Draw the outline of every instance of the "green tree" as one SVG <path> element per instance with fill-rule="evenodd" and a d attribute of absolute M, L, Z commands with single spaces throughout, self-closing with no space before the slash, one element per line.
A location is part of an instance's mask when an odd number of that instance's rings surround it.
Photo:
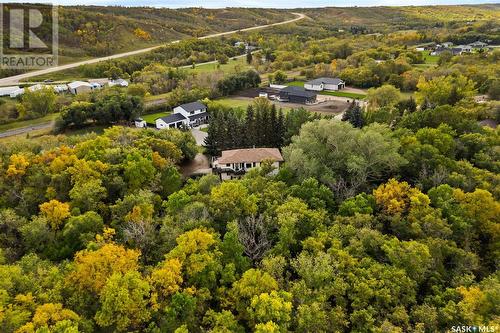
<path fill-rule="evenodd" d="M 293 138 L 291 145 L 284 149 L 285 159 L 289 168 L 295 171 L 300 178 L 314 177 L 332 189 L 339 199 L 351 197 L 374 181 L 383 179 L 396 171 L 405 161 L 398 153 L 399 143 L 395 140 L 387 127 L 375 124 L 357 130 L 348 124 L 332 120 L 322 120 L 306 124 L 302 128 L 299 136 Z"/>
<path fill-rule="evenodd" d="M 45 87 L 35 90 L 25 89 L 25 92 L 22 96 L 21 103 L 17 107 L 20 118 L 28 118 L 28 119 L 41 117 L 56 112 L 57 107 L 56 101 L 57 97 L 54 91 L 51 87 Z"/>
<path fill-rule="evenodd" d="M 107 281 L 101 293 L 99 298 L 101 305 L 95 316 L 96 323 L 102 327 L 112 327 L 119 332 L 123 332 L 139 328 L 148 321 L 151 315 L 150 310 L 148 309 L 150 286 L 141 276 L 138 272 L 128 272 L 123 275 L 119 273 L 113 274 Z"/>

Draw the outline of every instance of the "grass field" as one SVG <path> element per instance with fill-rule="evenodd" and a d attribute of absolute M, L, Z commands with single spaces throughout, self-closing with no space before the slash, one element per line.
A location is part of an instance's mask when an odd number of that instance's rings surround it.
<path fill-rule="evenodd" d="M 326 95 L 356 99 L 363 99 L 367 96 L 366 95 L 357 93 L 346 92 L 342 91 L 322 91 L 317 93 L 321 95 Z M 289 86 L 296 86 L 301 87 L 305 86 L 303 81 L 293 81 L 286 84 Z"/>
<path fill-rule="evenodd" d="M 233 60 L 233 58 L 230 58 L 227 64 L 224 64 L 217 68 L 218 64 L 216 63 L 205 64 L 197 66 L 193 69 L 188 67 L 188 71 L 194 73 L 205 73 L 219 71 L 226 73 L 236 72 L 236 68 L 239 68 L 239 70 L 246 70 L 252 67 L 246 63 L 246 58 L 245 56 L 239 57 Z"/>
<path fill-rule="evenodd" d="M 156 113 L 143 115 L 140 117 L 143 119 L 148 123 L 154 123 L 156 119 L 162 117 L 167 116 L 171 114 L 171 112 L 160 112 Z"/>
<path fill-rule="evenodd" d="M 0 125 L 0 131 L 6 131 L 12 129 L 31 126 L 52 121 L 56 118 L 58 114 L 50 114 L 48 115 L 40 118 L 27 120 L 16 121 L 9 123 Z"/>
<path fill-rule="evenodd" d="M 252 99 L 247 99 L 233 98 L 229 97 L 227 98 L 223 98 L 215 100 L 213 101 L 222 105 L 233 108 L 239 108 L 245 110 L 247 109 L 248 105 L 254 104 Z M 292 109 L 290 108 L 292 107 L 285 106 L 276 102 L 270 102 L 276 104 L 277 109 L 281 109 L 285 113 Z"/>

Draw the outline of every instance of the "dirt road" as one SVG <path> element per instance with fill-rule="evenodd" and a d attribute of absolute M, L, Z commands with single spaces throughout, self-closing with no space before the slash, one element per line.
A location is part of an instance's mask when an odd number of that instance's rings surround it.
<path fill-rule="evenodd" d="M 180 42 L 176 40 L 169 43 L 133 51 L 88 60 L 39 70 L 8 77 L 0 79 L 0 86 L 13 85 L 18 84 L 19 80 L 25 79 L 37 76 L 77 67 L 82 65 L 89 64 L 135 55 L 148 52 L 166 45 Z M 291 23 L 304 19 L 306 16 L 300 13 L 293 13 L 296 17 L 296 18 L 280 22 L 237 30 L 212 34 L 210 35 L 200 37 L 197 39 L 205 39 L 218 37 L 233 34 L 239 32 L 251 31 L 254 30 Z"/>

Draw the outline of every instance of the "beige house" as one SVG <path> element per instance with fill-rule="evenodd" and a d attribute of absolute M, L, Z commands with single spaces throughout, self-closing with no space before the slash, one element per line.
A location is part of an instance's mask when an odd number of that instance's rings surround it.
<path fill-rule="evenodd" d="M 260 167 L 263 161 L 271 161 L 274 168 L 271 174 L 276 174 L 279 169 L 281 163 L 284 161 L 279 149 L 275 148 L 249 148 L 247 149 L 238 149 L 222 151 L 222 153 L 220 157 L 214 160 L 212 165 L 215 173 L 220 174 L 221 179 L 224 180 L 238 178 L 245 174 L 249 170 L 256 167 Z"/>

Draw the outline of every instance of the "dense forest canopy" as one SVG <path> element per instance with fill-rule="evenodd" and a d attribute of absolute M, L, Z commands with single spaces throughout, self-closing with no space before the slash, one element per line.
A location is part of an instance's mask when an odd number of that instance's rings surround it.
<path fill-rule="evenodd" d="M 309 18 L 292 24 L 210 40 L 187 39 L 143 55 L 81 67 L 75 72 L 86 77 L 127 77 L 129 87 L 114 87 L 72 96 L 46 88 L 26 93 L 14 103 L 0 99 L 1 120 L 14 121 L 57 115 L 54 133 L 0 140 L 0 332 L 32 333 L 149 332 L 367 333 L 416 333 L 457 332 L 457 327 L 488 327 L 497 330 L 500 323 L 500 135 L 500 127 L 490 126 L 500 119 L 500 51 L 486 50 L 461 55 L 443 54 L 428 61 L 428 52 L 416 51 L 416 46 L 433 42 L 498 41 L 499 5 L 424 7 L 334 8 L 304 9 Z M 249 25 L 282 19 L 281 10 L 231 9 L 227 10 L 70 7 L 63 9 L 71 34 L 80 22 L 96 17 L 116 17 L 135 29 L 133 22 L 143 22 L 138 37 L 171 38 L 160 31 L 171 24 L 183 35 L 237 28 L 236 18 Z M 258 97 L 237 108 L 244 97 L 230 99 L 229 105 L 220 98 L 254 90 L 267 83 L 293 84 L 321 76 L 342 78 L 351 88 L 364 93 L 362 101 L 349 97 L 345 112 L 324 114 Z M 285 161 L 277 171 L 267 159 L 238 179 L 222 181 L 217 173 L 187 178 L 183 171 L 203 153 L 209 160 L 227 149 L 271 147 L 279 148 Z M 203 146 L 198 145 L 189 129 L 131 129 L 133 119 L 195 100 L 207 104 L 210 120 Z M 196 63 L 217 60 L 205 71 L 196 71 Z M 233 45 L 240 40 L 255 46 L 254 52 Z M 230 70 L 225 65 L 235 55 L 241 61 Z"/>

